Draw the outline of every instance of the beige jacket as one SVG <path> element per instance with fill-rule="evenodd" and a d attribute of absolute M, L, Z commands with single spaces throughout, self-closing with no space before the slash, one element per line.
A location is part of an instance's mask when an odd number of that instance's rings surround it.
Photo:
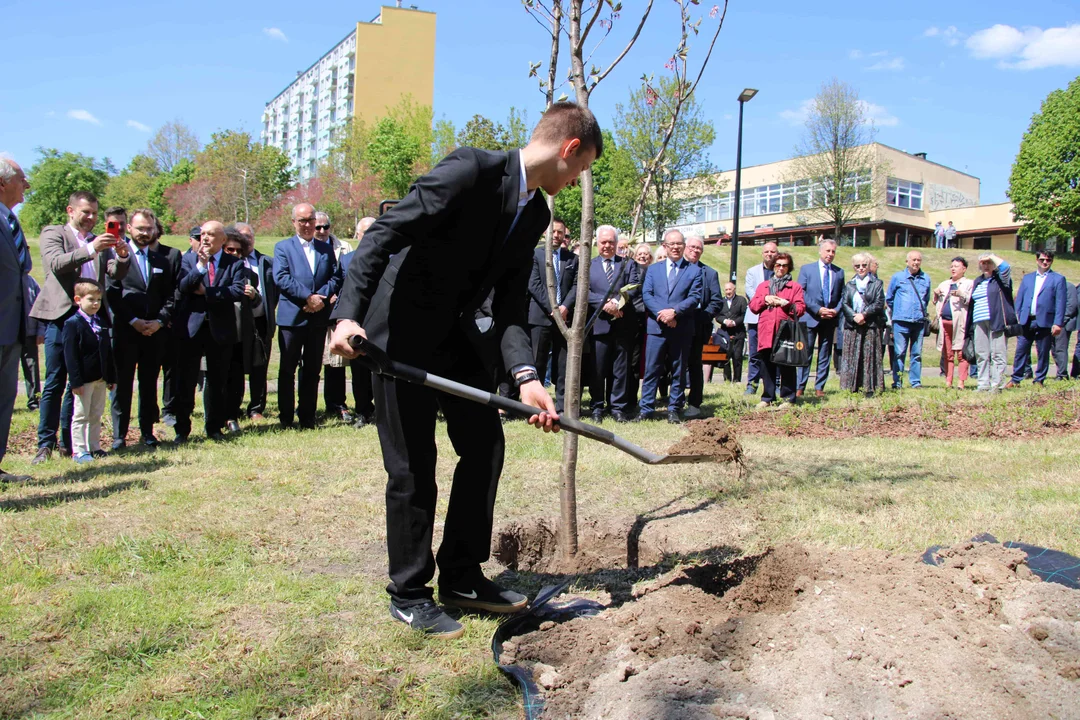
<path fill-rule="evenodd" d="M 968 313 L 968 307 L 973 289 L 973 281 L 965 277 L 957 282 L 960 297 L 949 297 L 952 280 L 948 279 L 939 284 L 936 290 L 942 296 L 935 304 L 939 319 L 946 300 L 951 304 L 953 334 L 951 340 L 951 349 L 956 352 L 963 349 Z M 943 349 L 943 326 L 938 331 L 936 345 L 938 352 Z"/>
<path fill-rule="evenodd" d="M 46 274 L 41 290 L 30 313 L 31 317 L 47 321 L 56 321 L 66 316 L 74 308 L 73 297 L 74 287 L 81 274 L 82 265 L 93 262 L 97 279 L 104 289 L 106 278 L 121 279 L 126 275 L 130 265 L 130 256 L 120 258 L 109 248 L 91 257 L 87 249 L 80 246 L 70 226 L 66 224 L 45 227 L 38 238 L 42 261 Z M 101 316 L 105 325 L 111 325 L 107 304 L 107 298 L 103 295 Z"/>

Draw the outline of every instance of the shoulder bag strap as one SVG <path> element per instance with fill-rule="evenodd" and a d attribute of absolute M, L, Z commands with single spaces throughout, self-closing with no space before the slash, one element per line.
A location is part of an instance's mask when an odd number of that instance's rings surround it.
<path fill-rule="evenodd" d="M 928 319 L 929 315 L 927 305 L 923 301 L 913 277 L 909 275 L 908 279 L 911 283 L 921 307 L 924 315 L 924 319 Z"/>

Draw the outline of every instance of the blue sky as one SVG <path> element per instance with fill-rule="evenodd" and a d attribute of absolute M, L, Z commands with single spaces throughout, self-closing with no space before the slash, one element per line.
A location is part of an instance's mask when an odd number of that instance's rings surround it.
<path fill-rule="evenodd" d="M 889 3 L 734 0 L 698 95 L 718 132 L 711 158 L 721 169 L 734 167 L 738 92 L 756 86 L 761 93 L 745 107 L 744 165 L 764 163 L 789 156 L 800 132 L 800 109 L 823 82 L 835 76 L 855 86 L 877 119 L 879 141 L 981 177 L 983 203 L 1004 201 L 1010 167 L 1023 132 L 1042 99 L 1080 74 L 1080 2 L 1032 0 L 1023 4 L 998 0 Z M 18 45 L 6 64 L 6 101 L 0 105 L 0 146 L 29 168 L 39 145 L 110 158 L 119 168 L 145 147 L 150 130 L 171 119 L 183 118 L 205 142 L 214 130 L 240 127 L 257 134 L 263 105 L 350 30 L 351 23 L 376 17 L 380 2 L 330 0 L 309 6 L 281 0 L 152 4 L 115 0 L 98 3 L 5 1 L 2 11 L 10 42 Z M 434 111 L 460 126 L 476 112 L 501 121 L 511 105 L 526 109 L 534 122 L 543 103 L 535 81 L 527 79 L 528 62 L 546 59 L 549 41 L 516 0 L 412 0 L 408 3 L 438 13 Z M 676 40 L 677 7 L 669 0 L 658 0 L 639 44 L 593 94 L 592 107 L 604 125 L 644 72 L 660 74 Z M 596 58 L 605 61 L 615 56 L 645 2 L 625 0 L 622 16 Z M 691 49 L 691 59 L 702 57 L 704 39 Z"/>

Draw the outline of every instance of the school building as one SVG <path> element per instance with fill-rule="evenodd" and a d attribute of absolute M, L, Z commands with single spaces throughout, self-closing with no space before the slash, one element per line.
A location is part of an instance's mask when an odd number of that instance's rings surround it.
<path fill-rule="evenodd" d="M 1012 220 L 1012 203 L 980 205 L 980 179 L 929 160 L 926 153 L 909 153 L 875 142 L 869 146 L 875 160 L 873 167 L 884 168 L 880 178 L 867 173 L 855 180 L 855 191 L 876 189 L 881 200 L 868 210 L 866 216 L 845 224 L 839 243 L 851 246 L 934 247 L 934 224 L 953 222 L 960 248 L 979 250 L 1021 249 L 1018 233 L 1023 224 Z M 810 179 L 793 179 L 790 160 L 742 168 L 739 240 L 741 244 L 760 244 L 769 241 L 792 245 L 813 245 L 822 237 L 833 237 L 834 227 L 819 216 L 813 218 L 805 211 L 814 201 L 815 188 Z M 712 185 L 723 191 L 697 195 L 691 188 L 674 229 L 706 238 L 706 242 L 730 242 L 733 229 L 735 170 L 715 175 Z"/>

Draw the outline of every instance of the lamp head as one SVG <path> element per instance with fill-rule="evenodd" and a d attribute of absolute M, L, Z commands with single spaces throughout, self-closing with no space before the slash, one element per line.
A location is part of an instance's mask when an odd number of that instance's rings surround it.
<path fill-rule="evenodd" d="M 738 96 L 738 100 L 741 104 L 750 100 L 758 93 L 758 89 L 752 89 L 748 88 L 743 90 L 741 94 Z"/>

